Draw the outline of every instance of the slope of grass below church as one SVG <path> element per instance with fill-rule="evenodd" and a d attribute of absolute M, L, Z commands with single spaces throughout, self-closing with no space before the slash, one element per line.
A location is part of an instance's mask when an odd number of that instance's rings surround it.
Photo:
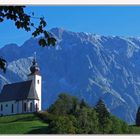
<path fill-rule="evenodd" d="M 23 115 L 18 115 L 8 116 L 0 117 L 0 135 L 3 134 L 46 134 L 47 132 L 48 124 L 44 122 L 34 114 L 21 114 Z M 131 130 L 129 134 L 140 134 L 140 127 L 133 126 L 129 126 L 130 130 Z"/>
<path fill-rule="evenodd" d="M 47 127 L 47 123 L 41 122 L 43 121 L 39 119 L 41 118 L 39 118 L 34 114 L 21 114 L 23 115 L 18 115 L 8 116 L 0 117 L 0 134 L 31 134 L 33 133 L 38 134 L 45 133 L 45 131 Z"/>

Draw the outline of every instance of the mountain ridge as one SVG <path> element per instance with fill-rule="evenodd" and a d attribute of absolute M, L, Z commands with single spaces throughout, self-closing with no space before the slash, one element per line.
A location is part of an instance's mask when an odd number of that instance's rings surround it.
<path fill-rule="evenodd" d="M 6 75 L 0 72 L 0 76 L 4 77 L 6 81 L 10 82 L 10 83 L 23 80 L 26 80 L 30 65 L 31 65 L 32 57 L 34 52 L 37 52 L 37 60 L 40 67 L 43 78 L 43 108 L 46 108 L 55 101 L 59 93 L 64 92 L 68 92 L 68 93 L 84 99 L 91 105 L 95 105 L 99 98 L 103 98 L 111 112 L 129 123 L 134 123 L 136 111 L 140 103 L 140 69 L 139 65 L 140 53 L 140 38 L 133 38 L 113 36 L 109 36 L 109 37 L 97 35 L 94 34 L 81 32 L 77 33 L 57 28 L 55 28 L 50 30 L 54 35 L 58 41 L 56 48 L 41 48 L 38 44 L 38 40 L 31 38 L 24 43 L 20 46 L 14 45 L 14 47 L 10 48 L 11 44 L 0 49 L 0 56 L 3 56 L 9 62 Z M 0 89 L 6 83 L 2 79 L 0 83 Z"/>

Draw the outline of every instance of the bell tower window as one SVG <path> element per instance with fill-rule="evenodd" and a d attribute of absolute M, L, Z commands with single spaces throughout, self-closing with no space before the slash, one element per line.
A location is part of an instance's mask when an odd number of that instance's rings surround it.
<path fill-rule="evenodd" d="M 39 80 L 37 80 L 38 85 L 39 84 Z"/>

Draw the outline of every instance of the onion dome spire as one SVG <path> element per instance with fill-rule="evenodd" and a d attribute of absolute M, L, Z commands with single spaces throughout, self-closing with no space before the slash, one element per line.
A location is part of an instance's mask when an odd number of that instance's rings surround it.
<path fill-rule="evenodd" d="M 35 51 L 34 56 L 32 63 L 32 66 L 30 67 L 31 75 L 34 74 L 39 74 L 40 69 L 36 61 L 36 53 Z"/>

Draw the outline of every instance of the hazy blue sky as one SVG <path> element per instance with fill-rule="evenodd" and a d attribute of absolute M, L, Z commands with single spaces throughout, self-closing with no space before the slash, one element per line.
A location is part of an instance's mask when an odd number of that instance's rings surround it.
<path fill-rule="evenodd" d="M 109 35 L 130 36 L 140 36 L 140 6 L 27 6 L 26 9 L 27 13 L 35 12 L 35 16 L 43 16 L 45 17 L 48 24 L 47 28 L 45 29 L 50 29 L 54 27 L 60 27 L 69 30 L 79 32 L 89 32 L 101 35 Z M 31 33 L 28 33 L 22 30 L 17 30 L 14 26 L 13 22 L 6 21 L 2 23 L 0 23 L 0 47 L 1 47 L 8 43 L 16 43 L 19 45 L 23 44 L 25 40 L 26 40 L 31 37 Z"/>

